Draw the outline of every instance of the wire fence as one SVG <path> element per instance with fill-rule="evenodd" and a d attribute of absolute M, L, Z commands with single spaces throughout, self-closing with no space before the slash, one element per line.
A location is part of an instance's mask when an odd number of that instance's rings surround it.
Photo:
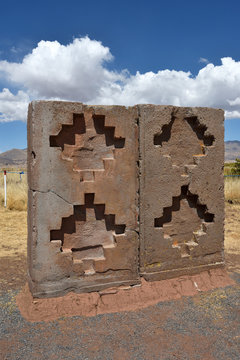
<path fill-rule="evenodd" d="M 23 177 L 21 176 L 26 175 L 27 175 L 27 171 L 12 171 L 4 170 L 0 170 L 0 173 L 3 173 L 4 180 L 3 184 L 4 182 L 4 206 L 6 209 L 7 205 L 7 174 L 18 174 L 19 176 L 19 182 L 22 183 Z"/>
<path fill-rule="evenodd" d="M 18 174 L 20 175 L 20 182 L 22 179 L 22 175 L 27 174 L 27 171 L 14 171 L 2 170 L 4 171 L 0 171 L 0 173 L 7 174 L 7 173 Z"/>
<path fill-rule="evenodd" d="M 224 175 L 224 177 L 240 177 L 240 175 Z"/>

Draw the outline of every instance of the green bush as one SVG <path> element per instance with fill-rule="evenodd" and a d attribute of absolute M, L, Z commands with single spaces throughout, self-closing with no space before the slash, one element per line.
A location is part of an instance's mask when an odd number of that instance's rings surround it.
<path fill-rule="evenodd" d="M 235 162 L 232 168 L 232 174 L 235 175 L 240 175 L 240 159 L 237 158 L 235 161 Z"/>

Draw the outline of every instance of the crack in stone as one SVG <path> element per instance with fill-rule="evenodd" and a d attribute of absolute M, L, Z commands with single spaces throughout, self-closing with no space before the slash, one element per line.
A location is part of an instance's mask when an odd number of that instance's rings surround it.
<path fill-rule="evenodd" d="M 70 205 L 72 205 L 72 203 L 71 203 L 55 192 L 56 191 L 51 190 L 43 191 L 30 188 L 30 192 L 31 191 L 35 193 L 41 193 L 43 194 L 52 193 L 58 197 L 62 199 L 62 200 Z"/>

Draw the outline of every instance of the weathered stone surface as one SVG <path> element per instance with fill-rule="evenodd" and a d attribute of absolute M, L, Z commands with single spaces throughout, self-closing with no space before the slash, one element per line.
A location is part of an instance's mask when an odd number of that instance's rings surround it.
<path fill-rule="evenodd" d="M 135 284 L 139 282 L 138 267 L 138 254 L 139 242 L 137 228 L 138 177 L 136 164 L 138 147 L 137 108 L 102 106 L 86 106 L 79 103 L 55 102 L 40 102 L 32 102 L 29 109 L 28 132 L 29 213 L 28 250 L 30 287 L 34 296 L 52 296 L 60 294 L 71 289 L 78 291 L 90 291 L 99 290 L 105 287 L 127 284 Z"/>
<path fill-rule="evenodd" d="M 139 105 L 127 108 L 120 106 L 89 106 L 79 103 L 38 101 L 30 104 L 28 124 L 28 167 L 29 181 L 28 244 L 29 286 L 34 297 L 51 297 L 72 290 L 79 292 L 99 291 L 105 288 L 139 284 L 141 275 L 147 280 L 160 280 L 180 275 L 191 274 L 223 265 L 223 212 L 224 206 L 223 183 L 224 142 L 223 111 L 205 108 L 182 108 L 170 106 Z"/>
<path fill-rule="evenodd" d="M 223 228 L 224 204 L 223 181 L 224 143 L 224 114 L 222 110 L 203 108 L 181 108 L 169 106 L 140 105 L 140 225 L 140 272 L 147 280 L 157 280 L 184 274 L 191 274 L 223 264 Z"/>

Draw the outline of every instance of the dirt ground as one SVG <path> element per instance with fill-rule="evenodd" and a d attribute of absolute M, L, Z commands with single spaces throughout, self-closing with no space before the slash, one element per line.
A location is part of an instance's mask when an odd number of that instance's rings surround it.
<path fill-rule="evenodd" d="M 227 267 L 232 278 L 236 281 L 236 285 L 210 291 L 172 301 L 163 302 L 139 311 L 100 315 L 88 318 L 79 316 L 60 319 L 46 323 L 42 322 L 31 323 L 22 318 L 16 305 L 16 296 L 26 281 L 26 247 L 27 239 L 26 212 L 10 211 L 0 208 L 0 350 L 0 359 L 8 360 L 25 359 L 50 359 L 54 360 L 73 359 L 115 359 L 135 359 L 186 360 L 191 359 L 208 360 L 236 360 L 240 358 L 240 328 L 239 319 L 240 269 L 240 206 L 226 203 L 225 235 L 225 254 Z"/>

